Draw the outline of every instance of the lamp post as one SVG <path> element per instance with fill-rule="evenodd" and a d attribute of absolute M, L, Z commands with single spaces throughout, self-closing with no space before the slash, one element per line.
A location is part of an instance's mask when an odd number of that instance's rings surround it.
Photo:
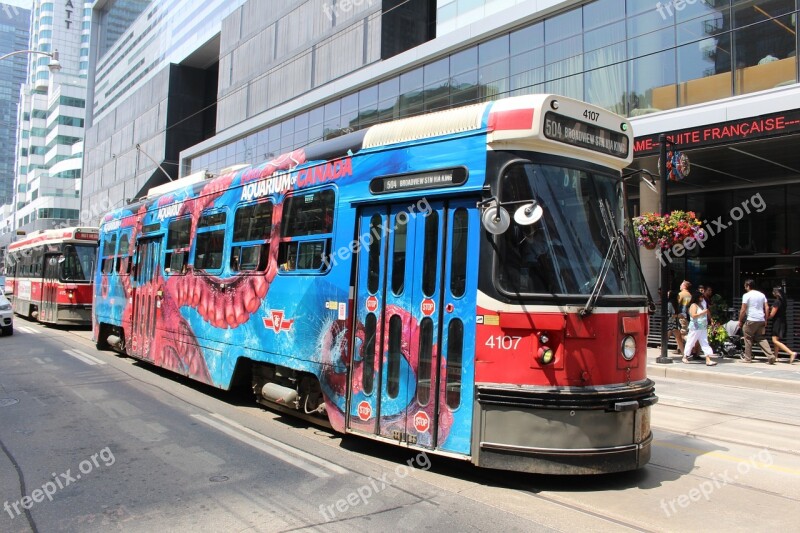
<path fill-rule="evenodd" d="M 51 60 L 48 65 L 49 70 L 54 73 L 61 70 L 61 65 L 59 61 L 59 57 L 58 50 L 55 50 L 51 53 L 38 50 L 20 50 L 11 52 L 2 56 L 0 56 L 0 60 L 2 60 L 15 55 L 24 54 L 36 54 L 48 56 Z"/>
<path fill-rule="evenodd" d="M 661 289 L 660 294 L 661 331 L 660 356 L 656 359 L 656 363 L 663 364 L 671 364 L 672 360 L 668 356 L 668 300 L 667 296 L 669 280 L 669 268 L 665 261 L 660 261 L 660 284 Z M 660 195 L 659 210 L 663 216 L 667 209 L 667 186 L 668 180 L 667 157 L 667 143 L 669 142 L 665 134 L 660 134 L 659 138 L 660 148 Z"/>

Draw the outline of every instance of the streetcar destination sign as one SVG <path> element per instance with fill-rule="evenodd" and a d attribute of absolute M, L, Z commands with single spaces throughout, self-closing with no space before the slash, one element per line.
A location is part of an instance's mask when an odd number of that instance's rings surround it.
<path fill-rule="evenodd" d="M 548 111 L 545 116 L 544 133 L 546 138 L 578 147 L 622 158 L 627 158 L 629 151 L 629 138 L 624 134 L 616 132 L 569 117 Z"/>
<path fill-rule="evenodd" d="M 467 173 L 465 168 L 454 168 L 441 170 L 417 173 L 389 176 L 377 178 L 371 181 L 370 186 L 370 191 L 374 194 L 391 193 L 396 192 L 444 187 L 459 186 L 466 182 Z"/>

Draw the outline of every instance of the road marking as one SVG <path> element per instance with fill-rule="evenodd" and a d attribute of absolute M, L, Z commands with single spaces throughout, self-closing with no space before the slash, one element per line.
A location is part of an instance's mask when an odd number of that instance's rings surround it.
<path fill-rule="evenodd" d="M 348 470 L 336 464 L 309 453 L 302 451 L 275 439 L 263 435 L 251 429 L 226 418 L 216 413 L 209 413 L 215 418 L 271 445 L 303 458 L 309 461 L 319 465 L 337 474 L 348 474 Z"/>
<path fill-rule="evenodd" d="M 103 365 L 107 363 L 86 353 L 76 349 L 72 349 L 70 350 L 63 350 L 63 352 L 91 366 L 98 365 Z"/>
<path fill-rule="evenodd" d="M 15 329 L 22 332 L 30 334 L 35 334 L 38 332 L 32 328 L 24 326 L 17 326 Z"/>
<path fill-rule="evenodd" d="M 243 427 L 230 421 L 225 420 L 226 424 L 231 424 L 233 427 L 221 423 L 201 415 L 194 414 L 190 416 L 240 441 L 266 453 L 276 458 L 299 468 L 317 477 L 324 478 L 330 477 L 330 474 L 324 470 L 315 466 L 296 456 L 301 455 L 300 451 L 290 447 L 292 454 L 286 453 L 277 447 L 272 445 L 272 440 L 257 433 L 250 431 Z"/>

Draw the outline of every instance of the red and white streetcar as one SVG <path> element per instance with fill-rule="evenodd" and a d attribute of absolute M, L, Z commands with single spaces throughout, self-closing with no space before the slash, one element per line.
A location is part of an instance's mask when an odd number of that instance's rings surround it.
<path fill-rule="evenodd" d="M 15 313 L 47 323 L 86 325 L 91 324 L 91 313 L 93 292 L 92 279 L 96 261 L 99 231 L 96 227 L 76 227 L 60 229 L 43 230 L 32 233 L 9 245 L 6 258 L 6 292 L 10 292 L 10 299 Z"/>

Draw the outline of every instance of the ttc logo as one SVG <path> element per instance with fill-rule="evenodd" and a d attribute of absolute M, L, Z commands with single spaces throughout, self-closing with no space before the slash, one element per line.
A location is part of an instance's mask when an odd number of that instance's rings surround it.
<path fill-rule="evenodd" d="M 291 329 L 294 319 L 288 319 L 284 317 L 284 310 L 270 310 L 269 315 L 263 319 L 265 327 L 272 329 L 276 334 L 282 331 L 288 331 Z"/>

